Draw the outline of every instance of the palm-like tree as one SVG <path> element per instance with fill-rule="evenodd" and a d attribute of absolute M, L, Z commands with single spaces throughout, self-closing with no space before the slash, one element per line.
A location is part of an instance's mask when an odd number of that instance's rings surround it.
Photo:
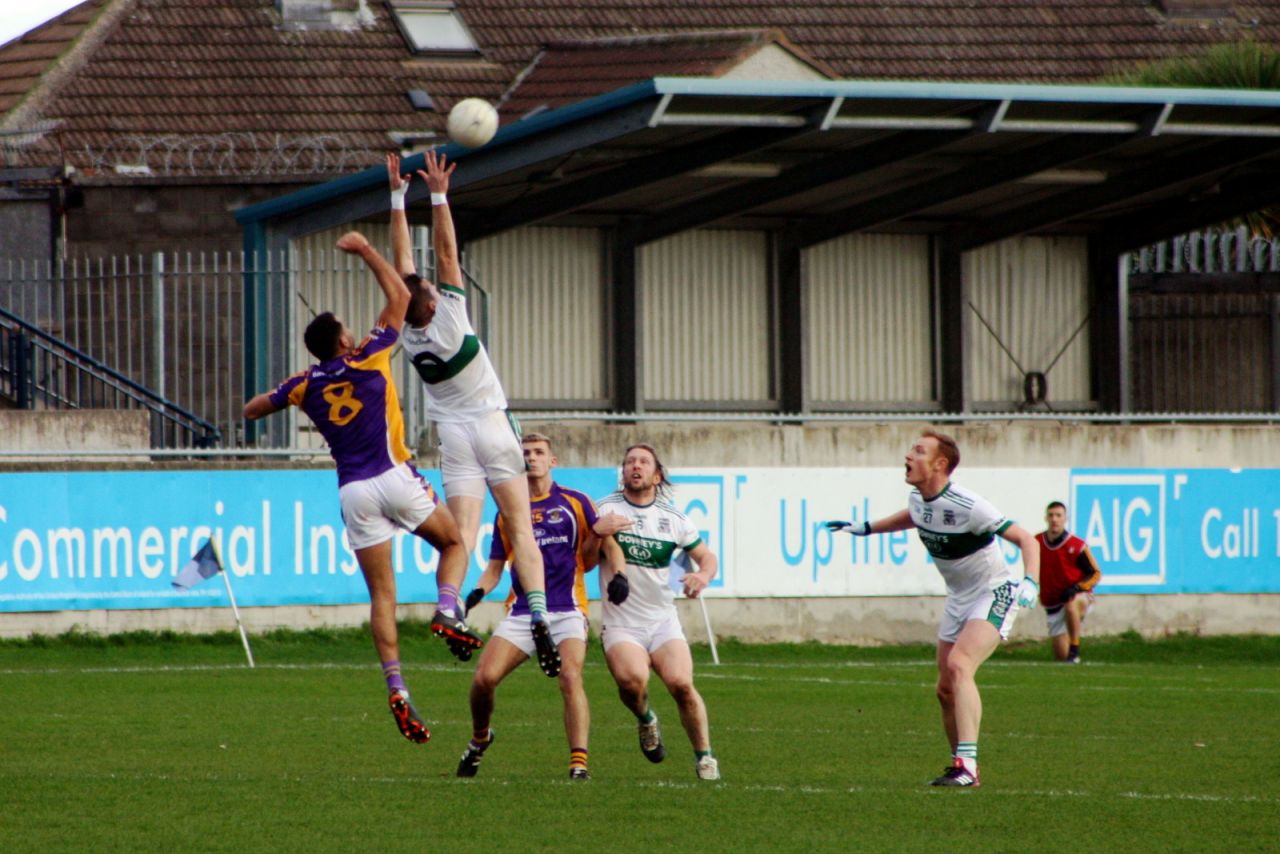
<path fill-rule="evenodd" d="M 1171 58 L 1154 62 L 1109 77 L 1105 82 L 1119 85 L 1148 87 L 1221 88 L 1252 90 L 1280 90 L 1280 50 L 1265 44 L 1245 40 L 1212 46 L 1200 54 Z M 1271 238 L 1280 235 L 1280 209 L 1269 208 L 1220 224 L 1219 228 L 1232 230 L 1243 224 L 1252 234 Z"/>

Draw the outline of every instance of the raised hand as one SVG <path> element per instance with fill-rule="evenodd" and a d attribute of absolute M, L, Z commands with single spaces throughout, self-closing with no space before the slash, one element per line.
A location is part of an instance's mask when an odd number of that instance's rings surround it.
<path fill-rule="evenodd" d="M 412 178 L 412 174 L 401 174 L 400 167 L 400 159 L 397 154 L 389 153 L 386 157 L 386 163 L 389 185 L 391 192 L 403 196 Z"/>
<path fill-rule="evenodd" d="M 418 174 L 425 180 L 431 193 L 448 193 L 449 179 L 456 168 L 456 163 L 448 163 L 445 155 L 438 153 L 434 150 L 428 150 L 425 155 L 426 170 L 418 170 Z"/>

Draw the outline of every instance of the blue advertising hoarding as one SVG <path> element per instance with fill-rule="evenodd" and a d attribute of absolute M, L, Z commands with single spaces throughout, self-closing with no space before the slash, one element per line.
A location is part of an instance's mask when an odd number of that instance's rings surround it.
<path fill-rule="evenodd" d="M 333 470 L 21 473 L 0 474 L 0 612 L 207 606 L 225 602 L 225 589 L 215 580 L 182 592 L 169 584 L 207 537 L 217 542 L 239 603 L 248 606 L 353 604 L 369 601 L 358 566 L 345 540 Z M 1034 531 L 1048 499 L 1066 498 L 1073 532 L 1087 540 L 1105 574 L 1100 593 L 1280 593 L 1280 470 L 1186 469 L 966 469 L 964 481 Z M 689 469 L 674 473 L 676 506 L 690 517 L 721 565 L 708 593 L 714 596 L 766 597 L 942 595 L 942 581 L 913 532 L 865 538 L 834 537 L 820 522 L 826 518 L 872 518 L 901 509 L 908 493 L 898 469 L 768 468 Z M 425 542 L 402 533 L 393 548 L 399 602 L 434 602 L 436 554 Z M 617 488 L 615 468 L 557 468 L 556 480 L 599 498 Z M 470 589 L 487 561 L 495 509 L 489 501 L 464 589 Z M 504 599 L 509 584 L 505 581 L 488 598 Z M 1008 562 L 1019 561 L 1015 547 L 1004 544 Z M 597 599 L 598 585 L 592 572 L 587 589 Z M 437 471 L 425 474 L 439 491 Z"/>

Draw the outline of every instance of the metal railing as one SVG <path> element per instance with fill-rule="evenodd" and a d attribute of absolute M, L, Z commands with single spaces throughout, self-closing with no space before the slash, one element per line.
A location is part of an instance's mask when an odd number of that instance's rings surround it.
<path fill-rule="evenodd" d="M 8 311 L 0 308 L 0 393 L 22 409 L 147 409 L 150 414 L 150 439 L 152 448 L 211 448 L 219 443 L 221 434 L 213 424 L 174 404 L 97 360 L 44 332 Z"/>
<path fill-rule="evenodd" d="M 59 261 L 0 260 L 0 309 L 157 397 L 211 425 L 226 447 L 243 446 L 241 409 L 246 398 L 267 388 L 245 389 L 244 298 L 246 279 L 261 277 L 271 295 L 256 321 L 265 330 L 272 382 L 277 382 L 313 361 L 302 345 L 302 331 L 314 311 L 334 310 L 358 336 L 369 329 L 381 308 L 381 296 L 364 265 L 340 253 L 290 250 L 247 256 L 242 252 L 168 253 Z M 392 360 L 410 440 L 427 428 L 425 392 L 402 358 Z M 468 271 L 467 282 L 477 332 L 484 341 L 488 331 L 488 295 Z M 314 440 L 308 424 L 289 413 L 286 446 Z M 418 238 L 418 269 L 432 270 L 429 239 Z"/>
<path fill-rule="evenodd" d="M 1193 232 L 1140 249 L 1129 254 L 1129 273 L 1134 274 L 1165 273 L 1280 273 L 1280 238 L 1255 237 L 1243 226 L 1233 231 L 1211 231 Z"/>

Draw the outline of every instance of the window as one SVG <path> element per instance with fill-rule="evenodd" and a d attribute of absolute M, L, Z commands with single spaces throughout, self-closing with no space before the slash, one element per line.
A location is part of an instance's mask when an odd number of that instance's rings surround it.
<path fill-rule="evenodd" d="M 390 8 L 400 29 L 412 49 L 418 54 L 479 54 L 478 47 L 452 3 L 429 0 L 394 0 Z"/>

